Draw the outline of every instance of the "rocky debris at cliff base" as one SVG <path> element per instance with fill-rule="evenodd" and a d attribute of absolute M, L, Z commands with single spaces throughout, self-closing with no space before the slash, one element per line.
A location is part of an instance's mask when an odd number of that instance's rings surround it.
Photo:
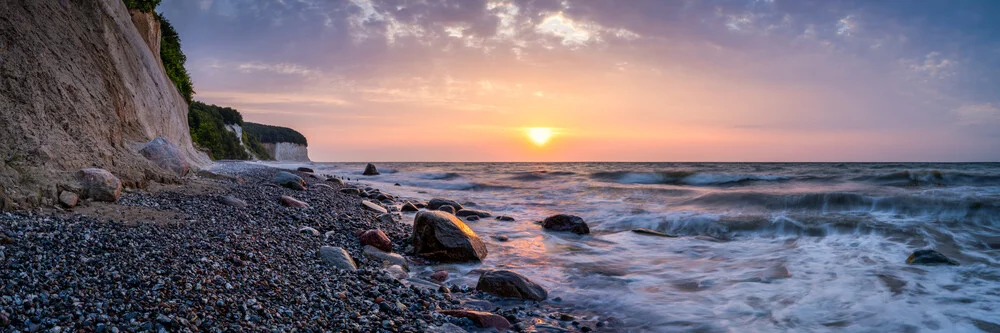
<path fill-rule="evenodd" d="M 464 209 L 464 206 L 456 201 L 447 199 L 437 198 L 433 198 L 426 204 L 426 208 L 430 210 L 439 210 L 440 207 L 446 205 L 450 206 L 457 210 Z"/>
<path fill-rule="evenodd" d="M 62 206 L 66 208 L 72 208 L 76 206 L 79 200 L 79 196 L 75 193 L 67 191 L 62 191 L 59 195 L 59 201 Z"/>
<path fill-rule="evenodd" d="M 297 190 L 305 190 L 306 182 L 300 177 L 291 173 L 285 171 L 281 171 L 273 176 L 273 182 L 278 185 L 284 187 Z"/>
<path fill-rule="evenodd" d="M 417 213 L 414 221 L 412 243 L 414 254 L 432 260 L 447 262 L 481 261 L 488 253 L 485 245 L 479 237 L 463 222 L 453 215 L 437 211 L 422 211 Z"/>
<path fill-rule="evenodd" d="M 645 228 L 638 228 L 631 231 L 634 232 L 634 233 L 661 237 L 676 238 L 677 236 Z"/>
<path fill-rule="evenodd" d="M 364 171 L 363 170 L 363 175 L 367 176 L 371 176 L 378 175 L 380 174 L 374 164 L 368 163 L 370 164 L 367 164 Z"/>
<path fill-rule="evenodd" d="M 177 146 L 170 142 L 165 137 L 159 136 L 148 143 L 139 151 L 143 156 L 157 166 L 163 169 L 168 170 L 179 176 L 185 176 L 190 170 L 190 165 L 185 157 Z"/>
<path fill-rule="evenodd" d="M 542 301 L 546 299 L 548 295 L 547 291 L 539 285 L 531 281 L 526 277 L 513 271 L 503 270 L 486 271 L 479 279 L 475 289 L 502 297 Z"/>
<path fill-rule="evenodd" d="M 924 249 L 922 250 L 918 250 L 912 253 L 906 260 L 906 264 L 917 265 L 960 265 L 957 261 L 949 258 L 937 251 L 930 249 Z"/>
<path fill-rule="evenodd" d="M 590 233 L 589 227 L 581 217 L 572 215 L 562 214 L 551 216 L 542 221 L 542 227 L 547 230 L 565 232 L 570 232 L 582 235 Z"/>
<path fill-rule="evenodd" d="M 121 194 L 123 188 L 120 180 L 110 172 L 103 169 L 93 168 L 81 169 L 77 174 L 77 179 L 79 180 L 84 192 L 84 197 L 90 199 L 97 201 L 116 202 Z"/>

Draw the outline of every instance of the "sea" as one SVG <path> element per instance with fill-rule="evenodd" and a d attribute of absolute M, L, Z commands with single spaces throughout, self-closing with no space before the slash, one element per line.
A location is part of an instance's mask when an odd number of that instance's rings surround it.
<path fill-rule="evenodd" d="M 376 163 L 381 176 L 361 176 L 366 163 L 313 163 L 318 173 L 340 176 L 406 198 L 425 200 L 436 197 L 447 198 L 499 215 L 513 216 L 516 222 L 503 222 L 490 218 L 467 223 L 486 243 L 490 254 L 481 264 L 439 265 L 411 273 L 418 276 L 440 268 L 451 271 L 452 283 L 473 286 L 481 269 L 507 269 L 521 273 L 549 290 L 549 303 L 566 310 L 615 320 L 617 330 L 635 332 L 1000 332 L 1000 163 L 407 163 Z M 545 232 L 536 222 L 556 213 L 581 216 L 591 228 L 591 235 Z M 959 262 L 960 266 L 917 266 L 905 264 L 912 251 L 932 248 Z M 678 236 L 660 237 L 632 232 L 640 227 Z M 412 223 L 413 213 L 403 215 L 404 223 Z"/>

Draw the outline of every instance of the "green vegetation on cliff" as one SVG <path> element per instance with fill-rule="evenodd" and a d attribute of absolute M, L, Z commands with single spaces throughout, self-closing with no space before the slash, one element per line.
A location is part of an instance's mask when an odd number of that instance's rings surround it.
<path fill-rule="evenodd" d="M 167 19 L 160 15 L 156 15 L 160 22 L 162 34 L 160 48 L 160 55 L 165 69 L 168 76 L 174 83 L 178 90 L 188 103 L 192 103 L 192 97 L 194 93 L 193 86 L 188 72 L 184 66 L 186 61 L 186 57 L 182 51 L 180 39 L 177 33 Z"/>
<path fill-rule="evenodd" d="M 266 125 L 254 123 L 246 122 L 243 126 L 244 131 L 259 138 L 260 142 L 267 143 L 288 142 L 308 146 L 306 139 L 302 134 L 290 128 Z"/>
<path fill-rule="evenodd" d="M 145 12 L 152 12 L 159 4 L 162 0 L 122 0 L 128 9 L 136 9 Z"/>
<path fill-rule="evenodd" d="M 195 101 L 191 103 L 188 115 L 188 121 L 193 142 L 201 148 L 206 150 L 209 155 L 213 160 L 226 159 L 246 160 L 251 158 L 240 144 L 240 139 L 232 132 L 225 128 L 226 123 L 220 111 L 224 108 Z"/>

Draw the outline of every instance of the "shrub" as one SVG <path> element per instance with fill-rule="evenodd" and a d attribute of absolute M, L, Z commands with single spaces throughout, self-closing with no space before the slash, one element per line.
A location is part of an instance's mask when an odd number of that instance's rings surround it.
<path fill-rule="evenodd" d="M 304 146 L 308 146 L 306 139 L 302 134 L 289 128 L 259 124 L 255 123 L 245 122 L 243 128 L 245 132 L 248 132 L 257 137 L 263 143 L 268 143 L 287 142 L 299 144 Z"/>

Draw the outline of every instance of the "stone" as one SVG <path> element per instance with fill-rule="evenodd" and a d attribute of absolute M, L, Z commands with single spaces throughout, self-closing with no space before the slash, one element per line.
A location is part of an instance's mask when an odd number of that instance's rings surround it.
<path fill-rule="evenodd" d="M 143 147 L 140 152 L 145 158 L 162 169 L 168 170 L 179 176 L 185 176 L 190 170 L 190 165 L 179 148 L 164 137 L 160 136 L 152 140 Z"/>
<path fill-rule="evenodd" d="M 246 181 L 244 178 L 236 176 L 232 176 L 213 172 L 205 170 L 200 170 L 195 174 L 199 177 L 210 179 L 225 181 L 229 181 L 234 183 L 241 184 L 245 183 Z"/>
<path fill-rule="evenodd" d="M 230 206 L 240 208 L 244 208 L 248 206 L 247 202 L 245 201 L 232 196 L 224 196 L 220 198 L 220 202 L 228 206 Z"/>
<path fill-rule="evenodd" d="M 457 210 L 464 209 L 464 206 L 453 200 L 444 199 L 440 198 L 433 198 L 427 203 L 426 208 L 432 210 L 438 210 L 442 206 L 447 205 L 451 206 Z"/>
<path fill-rule="evenodd" d="M 505 222 L 512 222 L 516 220 L 512 217 L 504 215 L 503 215 L 495 217 L 497 220 Z"/>
<path fill-rule="evenodd" d="M 413 203 L 415 207 L 417 207 L 419 209 L 425 208 L 427 204 L 418 202 L 419 203 Z"/>
<path fill-rule="evenodd" d="M 473 323 L 482 328 L 493 328 L 502 332 L 512 327 L 511 326 L 510 322 L 502 316 L 493 313 L 470 310 L 440 310 L 439 313 L 450 316 L 470 319 Z"/>
<path fill-rule="evenodd" d="M 416 206 L 409 202 L 407 202 L 402 205 L 401 210 L 403 212 L 414 212 L 419 211 L 419 207 L 418 209 Z"/>
<path fill-rule="evenodd" d="M 75 193 L 68 191 L 62 191 L 59 195 L 59 201 L 61 205 L 67 208 L 72 208 L 76 206 L 79 200 L 79 196 Z"/>
<path fill-rule="evenodd" d="M 636 228 L 638 229 L 633 229 L 632 232 L 640 234 L 656 236 L 663 237 L 674 238 L 678 237 L 678 236 L 673 235 L 653 230 L 644 228 Z"/>
<path fill-rule="evenodd" d="M 87 168 L 79 171 L 76 176 L 83 188 L 84 193 L 84 197 L 99 201 L 112 202 L 116 202 L 120 195 L 122 190 L 122 182 L 110 172 L 104 169 L 92 168 Z"/>
<path fill-rule="evenodd" d="M 321 183 L 319 184 L 315 184 L 311 185 L 312 187 L 317 188 L 321 188 L 333 190 L 333 187 L 327 184 L 323 184 Z"/>
<path fill-rule="evenodd" d="M 343 188 L 339 191 L 342 193 L 354 195 L 357 195 L 361 193 L 361 192 L 359 189 L 355 188 Z"/>
<path fill-rule="evenodd" d="M 918 250 L 912 253 L 906 260 L 906 264 L 917 265 L 960 265 L 957 261 L 949 258 L 937 251 L 929 249 L 924 249 L 922 250 Z"/>
<path fill-rule="evenodd" d="M 306 203 L 289 196 L 282 196 L 278 199 L 282 204 L 288 207 L 301 208 L 307 207 L 310 206 Z"/>
<path fill-rule="evenodd" d="M 340 247 L 324 246 L 319 249 L 319 257 L 326 265 L 338 268 L 353 271 L 358 269 L 354 261 L 347 252 L 347 251 Z"/>
<path fill-rule="evenodd" d="M 503 242 L 509 241 L 509 237 L 506 235 L 493 235 L 492 238 L 498 241 Z"/>
<path fill-rule="evenodd" d="M 363 247 L 362 254 L 369 258 L 377 261 L 383 263 L 387 262 L 393 265 L 398 265 L 407 269 L 408 269 L 408 261 L 402 256 L 398 254 L 386 252 L 372 246 L 367 245 Z"/>
<path fill-rule="evenodd" d="M 513 271 L 503 270 L 492 270 L 484 273 L 478 281 L 476 288 L 477 290 L 503 297 L 542 301 L 547 298 L 547 291 L 539 285 L 531 281 L 526 277 Z"/>
<path fill-rule="evenodd" d="M 437 210 L 451 214 L 455 214 L 455 208 L 452 206 L 448 205 L 439 206 Z"/>
<path fill-rule="evenodd" d="M 388 237 L 382 230 L 378 229 L 364 230 L 359 236 L 360 241 L 362 245 L 369 245 L 379 249 L 386 252 L 392 252 L 392 242 Z"/>
<path fill-rule="evenodd" d="M 307 167 L 298 167 L 297 170 L 297 171 L 301 172 L 312 173 L 316 172 L 312 169 Z"/>
<path fill-rule="evenodd" d="M 298 176 L 285 171 L 280 171 L 274 176 L 273 181 L 276 184 L 288 188 L 298 190 L 305 190 L 306 182 L 302 178 Z"/>
<path fill-rule="evenodd" d="M 442 270 L 432 273 L 429 277 L 429 278 L 440 283 L 442 283 L 448 279 L 449 275 L 447 271 Z"/>
<path fill-rule="evenodd" d="M 415 254 L 427 259 L 448 262 L 480 261 L 487 256 L 488 252 L 485 245 L 479 237 L 463 222 L 453 215 L 436 211 L 422 211 L 417 213 L 414 222 L 414 228 L 412 242 Z"/>
<path fill-rule="evenodd" d="M 432 326 L 428 328 L 428 332 L 433 333 L 468 333 L 467 331 L 456 325 L 450 323 L 446 323 L 439 326 Z"/>
<path fill-rule="evenodd" d="M 578 234 L 589 234 L 590 232 L 589 227 L 581 217 L 572 215 L 562 214 L 547 217 L 542 223 L 542 227 L 547 230 L 556 231 L 566 231 Z"/>
<path fill-rule="evenodd" d="M 313 236 L 320 236 L 320 232 L 314 228 L 307 226 L 303 226 L 298 229 L 298 232 L 301 233 Z"/>
<path fill-rule="evenodd" d="M 370 201 L 364 200 L 362 200 L 362 204 L 363 208 L 382 214 L 388 213 L 388 211 L 383 207 L 377 204 Z"/>
<path fill-rule="evenodd" d="M 345 184 L 343 180 L 338 178 L 327 178 L 327 182 L 329 182 L 340 185 L 344 185 Z"/>
<path fill-rule="evenodd" d="M 363 175 L 368 176 L 378 175 L 380 174 L 374 164 L 368 163 L 365 168 Z"/>
<path fill-rule="evenodd" d="M 474 216 L 481 218 L 491 217 L 493 215 L 490 213 L 482 210 L 470 209 L 461 209 L 454 214 L 459 217 Z"/>
<path fill-rule="evenodd" d="M 473 222 L 479 221 L 481 219 L 477 216 L 474 215 L 466 217 L 466 221 Z"/>
<path fill-rule="evenodd" d="M 410 276 L 409 275 L 401 266 L 397 265 L 391 265 L 385 269 L 392 277 L 398 280 L 402 280 L 407 278 Z"/>

